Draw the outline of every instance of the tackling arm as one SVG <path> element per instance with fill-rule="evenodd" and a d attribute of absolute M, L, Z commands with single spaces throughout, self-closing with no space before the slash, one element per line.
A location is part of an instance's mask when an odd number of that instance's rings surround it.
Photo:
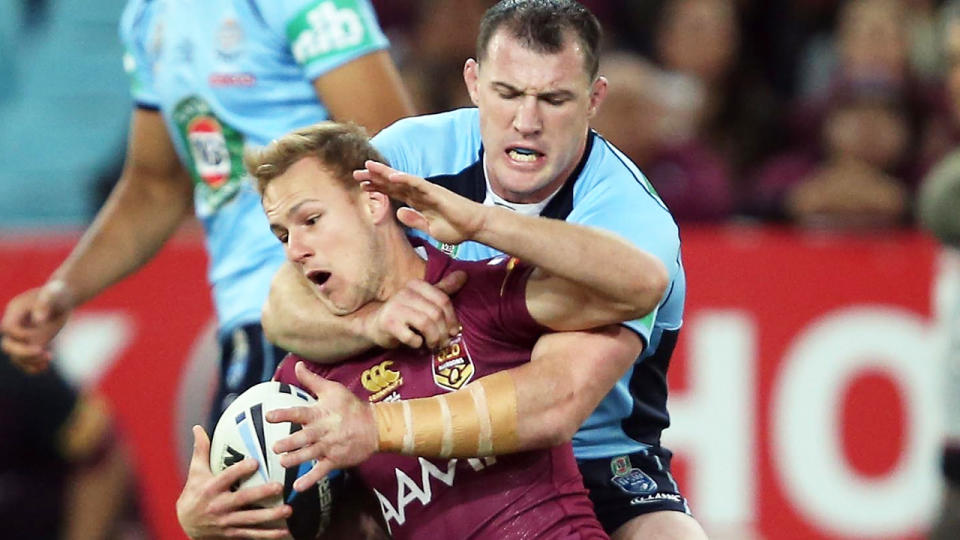
<path fill-rule="evenodd" d="M 455 392 L 433 397 L 394 402 L 383 402 L 372 405 L 379 438 L 377 450 L 430 457 L 468 457 L 501 454 L 548 447 L 568 441 L 642 351 L 642 342 L 636 334 L 621 325 L 585 332 L 567 332 L 543 335 L 535 346 L 530 363 L 482 378 Z"/>

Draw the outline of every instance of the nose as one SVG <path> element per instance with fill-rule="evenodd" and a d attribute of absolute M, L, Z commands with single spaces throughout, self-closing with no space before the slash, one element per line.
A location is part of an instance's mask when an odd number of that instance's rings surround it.
<path fill-rule="evenodd" d="M 305 241 L 299 235 L 295 234 L 291 231 L 288 235 L 287 242 L 285 249 L 288 260 L 293 262 L 302 263 L 313 255 L 313 251 Z"/>
<path fill-rule="evenodd" d="M 525 95 L 520 100 L 519 105 L 515 113 L 513 125 L 514 129 L 524 135 L 530 135 L 539 133 L 542 128 L 542 124 L 537 96 L 529 95 Z"/>

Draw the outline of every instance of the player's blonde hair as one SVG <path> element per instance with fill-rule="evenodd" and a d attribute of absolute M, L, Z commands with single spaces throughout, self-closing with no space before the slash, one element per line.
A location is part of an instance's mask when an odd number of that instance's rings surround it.
<path fill-rule="evenodd" d="M 248 149 L 244 156 L 244 164 L 256 181 L 258 191 L 262 194 L 271 181 L 284 173 L 295 163 L 307 157 L 316 157 L 324 168 L 341 181 L 348 190 L 359 189 L 359 184 L 351 177 L 354 170 L 363 169 L 365 161 L 372 160 L 387 163 L 382 155 L 373 147 L 365 130 L 357 124 L 332 122 L 328 121 L 295 130 L 259 149 Z"/>

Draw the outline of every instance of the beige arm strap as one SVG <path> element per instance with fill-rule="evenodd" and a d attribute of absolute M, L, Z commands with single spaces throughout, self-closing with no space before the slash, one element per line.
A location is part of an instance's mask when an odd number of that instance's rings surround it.
<path fill-rule="evenodd" d="M 509 372 L 499 372 L 478 380 L 458 391 L 433 397 L 373 404 L 379 437 L 379 451 L 431 457 L 477 457 L 515 452 L 518 448 L 516 387 Z"/>

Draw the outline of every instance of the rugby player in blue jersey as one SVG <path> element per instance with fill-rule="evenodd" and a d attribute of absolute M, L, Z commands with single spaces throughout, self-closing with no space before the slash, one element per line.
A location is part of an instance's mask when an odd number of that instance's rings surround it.
<path fill-rule="evenodd" d="M 2 320 L 3 349 L 21 366 L 29 370 L 44 369 L 50 359 L 50 343 L 73 309 L 145 264 L 193 211 L 204 225 L 210 257 L 209 273 L 219 326 L 221 378 L 211 415 L 215 420 L 232 395 L 270 377 L 284 354 L 263 339 L 259 320 L 273 274 L 284 259 L 283 250 L 269 230 L 258 195 L 242 165 L 243 148 L 262 146 L 295 128 L 328 119 L 353 120 L 374 132 L 412 111 L 369 0 L 204 0 L 129 0 L 120 23 L 135 104 L 124 171 L 108 202 L 67 260 L 39 288 L 28 290 L 10 301 Z"/>
<path fill-rule="evenodd" d="M 592 14 L 573 0 L 504 0 L 486 12 L 478 34 L 477 58 L 466 61 L 463 76 L 476 108 L 399 121 L 373 138 L 376 146 L 396 170 L 430 180 L 475 201 L 605 229 L 618 234 L 662 260 L 671 282 L 658 306 L 644 318 L 601 331 L 545 336 L 538 345 L 546 353 L 528 365 L 508 370 L 516 387 L 518 450 L 550 446 L 572 438 L 575 454 L 600 521 L 614 538 L 705 538 L 670 473 L 671 453 L 660 445 L 660 432 L 668 426 L 666 373 L 682 320 L 685 286 L 677 225 L 647 180 L 630 160 L 588 126 L 605 95 L 608 81 L 598 75 L 599 24 Z M 335 317 L 321 307 L 296 269 L 285 265 L 277 275 L 263 321 L 270 337 L 301 356 L 320 362 L 335 361 L 376 345 L 437 346 L 451 329 L 442 316 L 442 302 L 428 284 L 415 281 L 380 307 L 380 316 Z M 300 447 L 297 460 L 325 456 L 326 466 L 347 467 L 378 451 L 399 452 L 380 424 L 366 431 L 375 435 L 345 439 L 342 431 L 322 431 L 309 424 L 286 451 Z M 454 258 L 479 259 L 496 255 L 496 250 L 471 242 L 451 245 L 434 243 Z M 396 174 L 375 165 L 357 174 L 360 180 Z M 431 439 L 437 426 L 423 423 L 414 440 Z M 325 403 L 322 395 L 316 408 L 342 411 L 342 404 Z M 353 421 L 377 423 L 372 415 L 361 415 Z M 583 260 L 583 265 L 604 265 L 607 261 Z M 430 455 L 424 446 L 412 451 Z"/>

